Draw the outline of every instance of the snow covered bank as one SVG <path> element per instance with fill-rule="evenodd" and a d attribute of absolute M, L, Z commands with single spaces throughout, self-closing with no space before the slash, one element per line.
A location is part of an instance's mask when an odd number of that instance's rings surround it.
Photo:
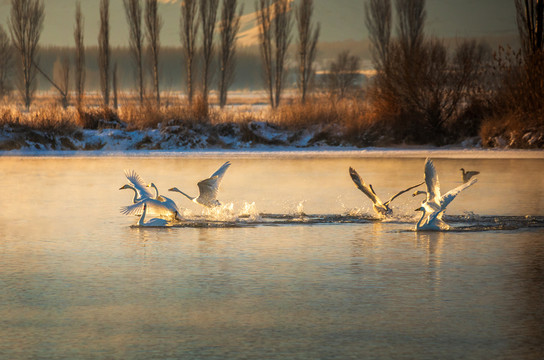
<path fill-rule="evenodd" d="M 428 156 L 436 158 L 481 158 L 490 159 L 519 158 L 544 159 L 544 150 L 484 149 L 478 146 L 477 141 L 468 141 L 460 145 L 439 148 L 428 146 L 407 146 L 382 148 L 374 147 L 361 148 L 345 141 L 335 131 L 334 127 L 325 129 L 319 127 L 297 131 L 289 131 L 265 122 L 254 121 L 247 123 L 227 123 L 212 125 L 168 126 L 146 131 L 129 131 L 122 129 L 80 130 L 61 134 L 39 130 L 6 126 L 0 128 L 0 155 L 5 156 L 158 156 L 166 157 L 179 156 L 219 157 L 228 154 L 229 157 L 303 156 L 310 157 L 411 157 L 422 158 Z"/>

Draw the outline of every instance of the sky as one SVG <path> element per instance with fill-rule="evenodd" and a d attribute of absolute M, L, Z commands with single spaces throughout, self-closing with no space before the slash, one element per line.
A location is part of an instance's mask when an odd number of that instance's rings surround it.
<path fill-rule="evenodd" d="M 427 15 L 426 34 L 453 38 L 474 37 L 511 37 L 516 34 L 515 9 L 514 0 L 427 0 L 426 5 Z M 314 15 L 321 27 L 320 42 L 336 42 L 350 40 L 365 40 L 367 36 L 364 20 L 364 0 L 314 0 L 315 11 Z M 74 17 L 76 0 L 44 0 L 46 14 L 40 45 L 73 46 L 73 37 Z M 166 46 L 176 46 L 180 45 L 179 36 L 180 0 L 160 0 L 160 12 L 163 18 L 164 26 L 161 35 L 161 43 Z M 115 46 L 126 45 L 128 36 L 127 23 L 123 7 L 122 0 L 110 0 L 111 44 Z M 82 8 L 85 19 L 85 42 L 89 47 L 97 44 L 99 21 L 99 0 L 81 0 Z M 240 44 L 251 45 L 255 39 L 255 22 L 252 14 L 255 10 L 255 0 L 240 0 L 244 7 L 244 19 L 241 32 L 242 36 Z M 0 24 L 6 29 L 10 8 L 10 0 L 0 0 Z"/>

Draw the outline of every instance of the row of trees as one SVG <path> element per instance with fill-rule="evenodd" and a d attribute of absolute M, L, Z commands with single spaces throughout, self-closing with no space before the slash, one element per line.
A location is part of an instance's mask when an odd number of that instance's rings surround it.
<path fill-rule="evenodd" d="M 189 103 L 193 102 L 197 83 L 203 99 L 207 103 L 212 76 L 212 60 L 217 54 L 219 102 L 222 108 L 227 102 L 227 92 L 234 79 L 236 60 L 236 41 L 243 9 L 236 0 L 221 0 L 221 11 L 217 22 L 220 0 L 184 0 L 181 5 L 180 36 L 184 56 L 186 90 Z M 11 11 L 9 21 L 10 38 L 0 26 L 0 96 L 7 90 L 10 65 L 15 62 L 18 72 L 18 86 L 26 108 L 30 107 L 36 87 L 35 76 L 40 72 L 59 92 L 65 106 L 68 101 L 71 67 L 68 57 L 62 59 L 59 66 L 51 77 L 40 68 L 38 59 L 39 43 L 45 15 L 43 0 L 11 0 Z M 290 45 L 293 13 L 289 0 L 258 0 L 256 6 L 261 55 L 265 75 L 264 80 L 268 90 L 271 107 L 279 105 L 285 81 L 287 51 Z M 154 98 L 158 107 L 161 103 L 159 78 L 160 34 L 163 22 L 158 10 L 158 0 L 145 0 L 145 8 L 140 0 L 123 0 L 129 32 L 129 46 L 135 70 L 139 103 L 144 102 L 144 54 L 147 50 L 150 62 Z M 302 0 L 294 11 L 299 37 L 297 52 L 298 78 L 302 102 L 306 100 L 313 74 L 319 27 L 312 23 L 313 0 Z M 98 64 L 103 105 L 110 106 L 110 92 L 114 95 L 114 105 L 116 107 L 117 65 L 112 63 L 111 48 L 109 43 L 110 31 L 109 0 L 99 0 L 100 26 L 98 38 Z M 84 97 L 86 74 L 84 36 L 84 18 L 79 1 L 75 10 L 73 70 L 77 106 L 81 105 Z M 195 79 L 195 62 L 201 60 L 201 79 Z M 17 57 L 13 59 L 9 50 L 12 46 L 16 49 Z"/>

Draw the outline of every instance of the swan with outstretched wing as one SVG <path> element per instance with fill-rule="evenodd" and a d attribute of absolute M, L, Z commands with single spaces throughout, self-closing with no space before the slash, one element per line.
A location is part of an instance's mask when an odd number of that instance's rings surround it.
<path fill-rule="evenodd" d="M 418 184 L 410 187 L 397 193 L 393 196 L 386 202 L 382 202 L 375 192 L 371 184 L 367 185 L 364 181 L 359 175 L 356 170 L 351 167 L 349 169 L 349 173 L 351 177 L 357 188 L 363 192 L 373 203 L 373 208 L 376 213 L 382 216 L 387 216 L 392 215 L 392 210 L 389 205 L 396 198 L 406 192 L 419 186 L 423 184 L 424 182 Z"/>
<path fill-rule="evenodd" d="M 432 160 L 427 158 L 425 162 L 425 175 L 426 191 L 417 191 L 412 195 L 426 194 L 426 198 L 421 205 L 416 211 L 422 211 L 422 215 L 416 226 L 415 230 L 447 230 L 451 227 L 443 221 L 442 218 L 447 207 L 459 193 L 477 182 L 477 179 L 474 179 L 457 187 L 442 195 L 440 191 L 440 185 L 436 169 Z"/>
<path fill-rule="evenodd" d="M 180 190 L 176 187 L 170 188 L 169 191 L 178 192 L 180 193 L 192 201 L 206 207 L 211 207 L 220 206 L 221 204 L 217 199 L 217 195 L 219 190 L 220 184 L 227 170 L 231 165 L 230 161 L 227 161 L 214 173 L 208 178 L 201 181 L 197 183 L 199 190 L 199 197 L 194 197 L 190 196 Z"/>

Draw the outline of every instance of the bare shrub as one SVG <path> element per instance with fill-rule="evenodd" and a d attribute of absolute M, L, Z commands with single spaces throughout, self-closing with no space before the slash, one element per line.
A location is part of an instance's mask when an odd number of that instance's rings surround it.
<path fill-rule="evenodd" d="M 340 99 L 342 99 L 351 94 L 357 89 L 357 81 L 359 77 L 360 58 L 354 55 L 350 55 L 349 49 L 338 54 L 335 61 L 331 62 L 327 76 L 327 86 L 330 93 Z"/>

